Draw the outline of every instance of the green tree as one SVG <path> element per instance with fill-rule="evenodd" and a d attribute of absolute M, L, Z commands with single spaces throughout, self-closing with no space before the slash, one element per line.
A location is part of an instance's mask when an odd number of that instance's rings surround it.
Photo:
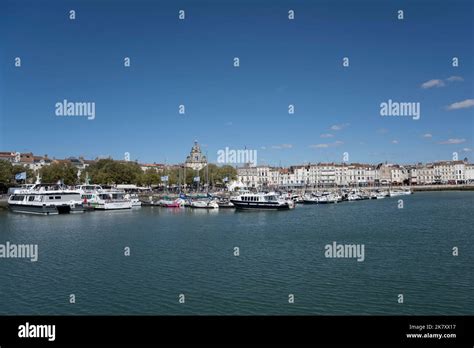
<path fill-rule="evenodd" d="M 13 179 L 12 168 L 13 167 L 11 163 L 7 161 L 1 160 L 0 161 L 0 183 L 6 184 L 7 185 L 11 183 Z"/>
<path fill-rule="evenodd" d="M 7 185 L 16 184 L 15 175 L 19 173 L 26 172 L 26 178 L 27 176 L 26 183 L 33 183 L 35 180 L 35 174 L 33 170 L 29 168 L 22 165 L 14 165 L 7 161 L 0 160 L 0 183 Z"/>
<path fill-rule="evenodd" d="M 142 178 L 142 183 L 147 186 L 156 185 L 158 185 L 160 182 L 160 176 L 156 169 L 152 168 L 149 168 L 143 173 Z"/>
<path fill-rule="evenodd" d="M 109 159 L 102 159 L 91 165 L 81 173 L 81 181 L 85 181 L 86 176 L 88 175 L 91 183 L 100 184 L 141 184 L 143 179 L 143 172 L 140 167 L 136 162 L 120 162 Z"/>
<path fill-rule="evenodd" d="M 78 169 L 69 163 L 54 163 L 50 165 L 42 167 L 39 172 L 43 183 L 55 183 L 61 179 L 66 185 L 72 185 L 76 184 L 78 180 L 77 175 Z"/>
<path fill-rule="evenodd" d="M 13 165 L 12 168 L 12 174 L 13 180 L 15 175 L 24 172 L 26 172 L 26 183 L 34 183 L 36 179 L 35 176 L 36 176 L 34 171 L 28 167 L 20 165 Z"/>

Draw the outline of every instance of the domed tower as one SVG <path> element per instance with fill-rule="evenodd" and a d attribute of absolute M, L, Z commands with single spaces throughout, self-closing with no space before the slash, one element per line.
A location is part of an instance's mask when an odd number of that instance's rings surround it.
<path fill-rule="evenodd" d="M 200 147 L 197 141 L 195 141 L 190 153 L 191 154 L 187 156 L 185 163 L 186 168 L 191 168 L 195 170 L 200 170 L 203 168 L 207 165 L 207 160 L 206 156 L 203 155 Z"/>

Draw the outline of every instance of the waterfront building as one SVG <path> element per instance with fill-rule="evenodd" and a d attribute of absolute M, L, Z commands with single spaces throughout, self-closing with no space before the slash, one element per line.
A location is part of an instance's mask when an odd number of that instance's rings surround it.
<path fill-rule="evenodd" d="M 401 185 L 405 183 L 408 179 L 408 173 L 406 169 L 402 166 L 397 164 L 394 164 L 390 166 L 390 171 L 391 179 L 390 183 L 396 185 Z"/>
<path fill-rule="evenodd" d="M 293 186 L 294 182 L 295 182 L 294 173 L 290 168 L 280 168 L 279 171 L 279 179 L 278 186 L 283 187 L 288 187 Z"/>
<path fill-rule="evenodd" d="M 335 183 L 338 187 L 351 185 L 352 183 L 351 177 L 353 176 L 353 168 L 347 164 L 345 163 L 341 163 L 343 164 L 336 164 L 335 167 Z"/>
<path fill-rule="evenodd" d="M 257 185 L 260 187 L 267 187 L 271 185 L 270 176 L 270 167 L 265 165 L 261 165 L 254 167 L 258 170 L 256 171 L 257 177 Z"/>
<path fill-rule="evenodd" d="M 435 182 L 434 173 L 434 168 L 432 164 L 424 164 L 426 165 L 421 165 L 417 171 L 418 175 L 417 176 L 417 184 L 427 185 L 432 184 Z"/>
<path fill-rule="evenodd" d="M 434 183 L 434 170 L 432 164 L 427 164 L 417 163 L 419 164 L 408 166 L 406 167 L 408 171 L 408 178 L 410 185 L 428 185 Z"/>
<path fill-rule="evenodd" d="M 369 164 L 353 163 L 346 167 L 347 171 L 341 173 L 341 185 L 345 185 L 356 186 L 372 186 L 375 184 L 376 174 L 376 167 Z"/>
<path fill-rule="evenodd" d="M 317 178 L 316 186 L 317 185 L 321 187 L 332 187 L 336 186 L 336 167 L 335 163 L 318 163 Z"/>
<path fill-rule="evenodd" d="M 290 171 L 292 171 L 293 175 L 294 186 L 296 187 L 307 186 L 312 184 L 310 178 L 310 166 L 308 165 L 296 165 L 298 166 L 294 166 L 290 167 Z"/>
<path fill-rule="evenodd" d="M 2 160 L 12 163 L 16 162 L 15 161 L 15 157 L 16 157 L 14 152 L 0 152 L 0 160 Z"/>
<path fill-rule="evenodd" d="M 453 184 L 462 183 L 465 181 L 465 177 L 464 173 L 465 169 L 465 162 L 459 160 L 457 161 L 441 161 L 433 163 L 434 175 L 434 182 L 441 184 Z"/>
<path fill-rule="evenodd" d="M 269 174 L 269 186 L 272 188 L 276 188 L 278 187 L 279 179 L 279 175 L 280 173 L 278 168 L 276 168 L 270 167 Z"/>
<path fill-rule="evenodd" d="M 258 175 L 257 168 L 253 166 L 247 164 L 243 167 L 237 168 L 237 180 L 247 187 L 250 188 L 257 188 L 258 186 Z"/>
<path fill-rule="evenodd" d="M 392 180 L 390 165 L 386 163 L 381 163 L 376 166 L 376 172 L 375 181 L 376 185 L 389 185 L 391 182 L 391 178 Z"/>
<path fill-rule="evenodd" d="M 470 164 L 466 163 L 465 166 L 465 179 L 467 183 L 474 183 L 474 164 Z"/>

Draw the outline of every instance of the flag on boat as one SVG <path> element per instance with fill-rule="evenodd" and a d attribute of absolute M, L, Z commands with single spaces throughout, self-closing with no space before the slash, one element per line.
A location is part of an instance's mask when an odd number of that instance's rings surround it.
<path fill-rule="evenodd" d="M 22 172 L 15 175 L 15 180 L 26 180 L 26 172 Z"/>
<path fill-rule="evenodd" d="M 194 182 L 199 182 L 200 181 L 200 177 L 199 176 L 195 176 L 197 177 L 194 177 Z"/>
<path fill-rule="evenodd" d="M 161 176 L 161 181 L 165 182 L 166 181 L 167 183 L 168 179 L 168 176 Z"/>
<path fill-rule="evenodd" d="M 228 177 L 224 177 L 223 181 L 226 182 L 228 182 Z"/>

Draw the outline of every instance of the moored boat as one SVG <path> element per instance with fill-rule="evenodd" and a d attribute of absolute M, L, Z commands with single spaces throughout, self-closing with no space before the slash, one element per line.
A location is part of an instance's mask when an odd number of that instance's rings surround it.
<path fill-rule="evenodd" d="M 135 193 L 129 193 L 129 194 L 124 195 L 125 199 L 130 199 L 133 208 L 134 207 L 141 207 L 142 203 L 139 198 L 137 194 Z"/>
<path fill-rule="evenodd" d="M 160 204 L 162 207 L 171 208 L 179 208 L 181 205 L 179 201 L 177 200 L 171 201 L 173 200 L 162 200 L 161 199 Z"/>
<path fill-rule="evenodd" d="M 218 203 L 214 200 L 205 200 L 201 199 L 199 200 L 192 200 L 190 204 L 191 209 L 192 208 L 199 209 L 218 209 L 219 207 Z"/>
<path fill-rule="evenodd" d="M 405 189 L 407 190 L 390 190 L 389 192 L 389 196 L 392 197 L 403 196 L 407 195 L 411 195 L 412 193 L 413 192 L 409 189 Z"/>
<path fill-rule="evenodd" d="M 230 202 L 231 201 L 237 209 L 252 209 L 275 210 L 286 210 L 290 209 L 294 207 L 294 202 L 292 201 L 286 200 L 280 197 L 276 193 L 270 192 L 272 193 L 245 193 L 235 197 L 231 198 Z"/>
<path fill-rule="evenodd" d="M 97 204 L 94 209 L 103 210 L 111 210 L 132 209 L 132 203 L 130 199 L 125 198 L 125 194 L 123 191 L 112 190 L 108 191 L 103 191 L 97 194 Z"/>
<path fill-rule="evenodd" d="M 305 195 L 303 198 L 303 204 L 317 204 L 318 202 L 318 197 L 314 195 Z"/>
<path fill-rule="evenodd" d="M 225 209 L 231 209 L 235 208 L 235 206 L 230 200 L 224 199 L 226 200 L 221 200 L 217 201 L 217 203 L 220 209 L 224 208 Z"/>
<path fill-rule="evenodd" d="M 9 207 L 12 212 L 32 214 L 43 215 L 53 215 L 71 213 L 80 213 L 84 212 L 84 208 L 81 202 L 81 196 L 80 192 L 68 189 L 59 184 L 34 184 L 31 188 L 18 190 L 9 196 L 8 203 Z"/>
<path fill-rule="evenodd" d="M 341 196 L 337 194 L 329 193 L 330 194 L 325 194 L 318 198 L 318 203 L 320 204 L 324 204 L 337 203 L 343 200 Z"/>

